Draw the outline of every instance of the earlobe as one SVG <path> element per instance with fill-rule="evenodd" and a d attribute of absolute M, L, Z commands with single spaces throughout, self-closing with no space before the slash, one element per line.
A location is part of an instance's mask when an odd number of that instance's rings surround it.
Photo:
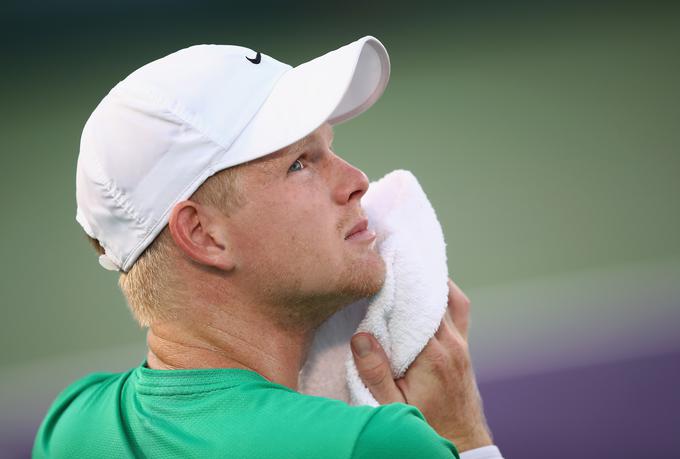
<path fill-rule="evenodd" d="M 189 200 L 185 200 L 175 205 L 172 211 L 168 224 L 171 235 L 176 244 L 183 253 L 198 264 L 212 266 L 226 271 L 234 269 L 234 263 L 228 247 L 225 231 L 220 231 L 219 216 L 214 210 Z"/>

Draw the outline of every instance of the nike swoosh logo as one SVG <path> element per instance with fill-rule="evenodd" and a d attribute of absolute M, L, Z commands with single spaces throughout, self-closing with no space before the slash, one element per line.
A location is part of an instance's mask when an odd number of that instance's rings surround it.
<path fill-rule="evenodd" d="M 256 57 L 253 59 L 250 58 L 246 56 L 246 59 L 250 61 L 251 63 L 255 64 L 259 64 L 261 61 L 261 53 L 259 52 L 257 52 Z"/>

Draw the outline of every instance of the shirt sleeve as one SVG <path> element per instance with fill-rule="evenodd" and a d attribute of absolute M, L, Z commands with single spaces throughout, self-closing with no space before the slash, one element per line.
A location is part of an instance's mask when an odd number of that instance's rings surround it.
<path fill-rule="evenodd" d="M 459 459 L 459 454 L 453 443 L 438 435 L 425 420 L 421 412 L 413 406 L 400 403 L 394 403 L 376 408 L 362 429 L 356 441 L 351 459 L 392 459 L 396 457 L 407 459 Z"/>
<path fill-rule="evenodd" d="M 470 450 L 460 453 L 460 459 L 503 459 L 503 458 L 498 448 L 494 445 L 491 445 Z"/>

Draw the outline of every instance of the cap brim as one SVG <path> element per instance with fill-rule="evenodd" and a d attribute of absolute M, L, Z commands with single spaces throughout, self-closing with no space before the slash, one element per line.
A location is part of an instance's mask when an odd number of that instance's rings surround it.
<path fill-rule="evenodd" d="M 389 56 L 381 42 L 372 36 L 366 36 L 354 42 L 286 71 L 280 78 L 259 110 L 231 147 L 222 167 L 227 167 L 257 158 L 277 151 L 308 135 L 325 122 L 337 124 L 359 115 L 375 103 L 383 93 L 389 80 L 390 68 Z"/>

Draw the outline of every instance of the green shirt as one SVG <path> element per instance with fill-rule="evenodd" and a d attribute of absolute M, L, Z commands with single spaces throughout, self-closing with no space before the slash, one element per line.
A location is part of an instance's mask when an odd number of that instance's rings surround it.
<path fill-rule="evenodd" d="M 269 382 L 255 371 L 237 369 L 154 370 L 143 365 L 121 374 L 96 373 L 76 382 L 60 394 L 49 410 L 37 434 L 33 451 L 33 457 L 68 458 L 102 457 L 113 458 L 144 457 L 175 458 L 202 458 L 221 457 L 245 459 L 274 458 L 278 459 L 423 458 L 434 459 L 460 457 L 453 444 L 440 436 L 427 424 L 419 410 L 413 406 L 397 403 L 378 407 L 350 406 L 340 401 L 301 394 L 281 385 Z"/>

